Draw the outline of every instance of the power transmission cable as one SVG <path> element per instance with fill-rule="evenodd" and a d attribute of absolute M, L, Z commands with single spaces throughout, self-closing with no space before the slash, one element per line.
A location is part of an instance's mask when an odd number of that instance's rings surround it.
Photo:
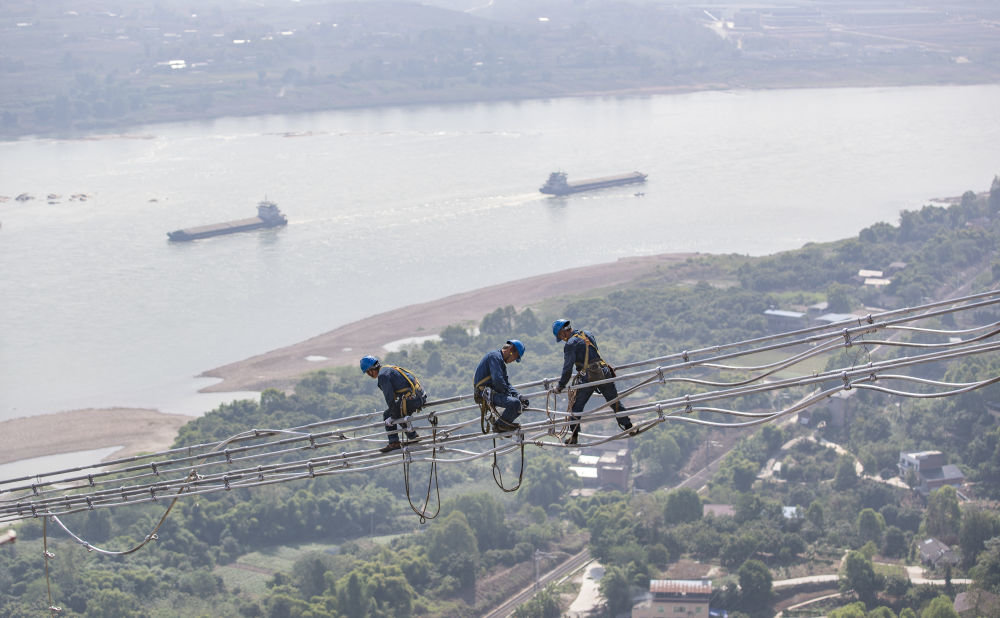
<path fill-rule="evenodd" d="M 764 423 L 801 410 L 840 391 L 856 387 L 904 397 L 949 397 L 994 383 L 999 377 L 963 384 L 912 378 L 887 371 L 996 352 L 1000 344 L 990 341 L 1000 330 L 996 322 L 969 328 L 949 330 L 911 326 L 913 322 L 982 309 L 1000 304 L 1000 291 L 992 291 L 843 321 L 630 363 L 616 369 L 652 367 L 585 384 L 588 388 L 611 382 L 632 383 L 617 399 L 584 413 L 579 422 L 588 428 L 617 417 L 609 408 L 616 401 L 644 389 L 668 384 L 687 385 L 705 390 L 631 406 L 628 413 L 637 420 L 632 434 L 644 432 L 663 422 L 674 421 L 717 427 L 744 427 Z M 488 457 L 495 459 L 531 444 L 541 447 L 563 447 L 562 442 L 549 440 L 571 424 L 568 414 L 550 407 L 529 409 L 530 419 L 544 412 L 543 420 L 525 422 L 515 434 L 482 434 L 469 414 L 479 406 L 463 405 L 472 395 L 430 401 L 420 413 L 409 417 L 410 423 L 426 421 L 435 426 L 431 440 L 402 448 L 402 452 L 383 455 L 374 447 L 384 439 L 384 423 L 372 412 L 285 429 L 250 429 L 220 442 L 193 445 L 91 465 L 0 481 L 0 522 L 81 512 L 275 484 L 343 473 L 378 469 L 424 461 L 432 465 L 467 462 Z M 881 345 L 929 352 L 784 379 L 772 379 L 815 356 L 857 347 L 867 354 Z M 818 389 L 795 406 L 770 412 L 748 412 L 717 405 L 739 397 L 805 387 Z M 922 343 L 869 338 L 880 331 L 946 337 L 946 342 Z M 937 393 L 918 393 L 875 385 L 875 381 L 902 380 L 944 390 Z M 741 358 L 780 351 L 787 356 L 771 363 L 733 364 Z M 584 432 L 585 445 L 626 438 L 629 432 L 602 434 Z M 551 396 L 553 377 L 517 385 L 522 390 L 541 385 L 542 390 L 525 394 Z M 731 416 L 730 422 L 700 418 L 695 411 Z M 705 372 L 744 374 L 732 379 L 706 379 Z M 428 511 L 413 509 L 424 518 Z"/>

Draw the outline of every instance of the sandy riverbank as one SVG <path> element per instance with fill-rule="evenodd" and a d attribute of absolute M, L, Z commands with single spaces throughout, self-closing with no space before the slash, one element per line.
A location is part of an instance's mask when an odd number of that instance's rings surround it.
<path fill-rule="evenodd" d="M 686 260 L 698 254 L 666 254 L 622 259 L 615 262 L 571 269 L 496 285 L 371 316 L 302 342 L 207 371 L 201 375 L 220 378 L 221 382 L 206 389 L 214 392 L 259 391 L 269 387 L 291 388 L 303 374 L 323 368 L 353 364 L 366 353 L 384 353 L 383 345 L 405 339 L 432 335 L 453 324 L 477 324 L 483 316 L 499 307 L 513 305 L 519 309 L 566 297 L 599 291 L 629 283 Z M 116 458 L 167 449 L 171 446 L 180 427 L 193 418 L 146 409 L 115 408 L 77 410 L 10 420 L 0 422 L 0 464 L 38 457 L 115 446 L 124 447 L 110 456 Z"/>
<path fill-rule="evenodd" d="M 108 409 L 85 409 L 9 420 L 0 422 L 0 464 L 38 457 L 116 446 L 122 446 L 110 457 L 117 458 L 126 457 L 145 452 L 152 452 L 169 448 L 174 440 L 180 427 L 194 417 L 162 413 L 155 410 L 124 408 Z"/>

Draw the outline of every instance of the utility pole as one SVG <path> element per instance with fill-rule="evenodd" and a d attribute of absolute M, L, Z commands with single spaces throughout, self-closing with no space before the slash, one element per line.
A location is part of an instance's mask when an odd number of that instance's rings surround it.
<path fill-rule="evenodd" d="M 533 555 L 534 577 L 534 587 L 536 591 L 539 587 L 539 559 L 543 557 L 550 557 L 557 554 L 546 552 L 542 552 L 536 548 Z"/>

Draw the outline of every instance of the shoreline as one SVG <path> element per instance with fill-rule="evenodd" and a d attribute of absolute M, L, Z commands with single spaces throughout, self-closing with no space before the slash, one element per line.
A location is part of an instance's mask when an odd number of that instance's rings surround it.
<path fill-rule="evenodd" d="M 216 377 L 221 381 L 198 392 L 262 391 L 267 388 L 289 389 L 306 373 L 322 369 L 353 364 L 362 354 L 387 352 L 386 347 L 403 341 L 438 335 L 446 326 L 475 322 L 499 307 L 512 305 L 520 309 L 583 294 L 591 294 L 629 283 L 704 254 L 696 253 L 673 253 L 621 258 L 616 261 L 568 269 L 498 284 L 396 309 L 359 320 L 297 343 L 203 372 L 199 377 Z M 170 449 L 181 426 L 197 417 L 166 413 L 152 409 L 115 407 L 103 409 L 81 409 L 0 421 L 0 465 L 42 457 L 115 446 L 122 446 L 105 460 Z"/>
<path fill-rule="evenodd" d="M 112 408 L 108 409 L 82 409 L 0 421 L 0 465 L 35 458 L 117 446 L 122 447 L 104 459 L 115 459 L 167 449 L 172 445 L 180 428 L 195 417 L 165 413 L 155 410 L 131 408 Z"/>
<path fill-rule="evenodd" d="M 385 353 L 387 344 L 435 335 L 448 326 L 479 321 L 487 314 L 502 306 L 513 305 L 518 309 L 628 283 L 653 273 L 662 267 L 676 265 L 703 253 L 671 253 L 646 256 L 621 258 L 616 261 L 568 269 L 494 285 L 392 310 L 353 322 L 298 343 L 205 371 L 197 376 L 220 379 L 218 383 L 202 388 L 200 392 L 260 391 L 269 388 L 290 389 L 305 373 L 355 363 L 362 355 Z"/>

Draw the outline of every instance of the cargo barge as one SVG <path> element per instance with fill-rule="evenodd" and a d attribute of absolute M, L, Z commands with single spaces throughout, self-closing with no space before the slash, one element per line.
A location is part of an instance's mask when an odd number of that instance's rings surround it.
<path fill-rule="evenodd" d="M 568 182 L 566 172 L 552 172 L 546 183 L 539 189 L 542 193 L 554 195 L 565 195 L 584 191 L 645 182 L 647 175 L 639 172 L 635 172 L 613 176 L 585 180 L 573 182 Z"/>
<path fill-rule="evenodd" d="M 287 225 L 287 219 L 280 211 L 275 203 L 265 199 L 258 204 L 258 216 L 234 221 L 182 229 L 166 233 L 170 241 L 187 241 L 265 228 L 272 228 Z"/>

